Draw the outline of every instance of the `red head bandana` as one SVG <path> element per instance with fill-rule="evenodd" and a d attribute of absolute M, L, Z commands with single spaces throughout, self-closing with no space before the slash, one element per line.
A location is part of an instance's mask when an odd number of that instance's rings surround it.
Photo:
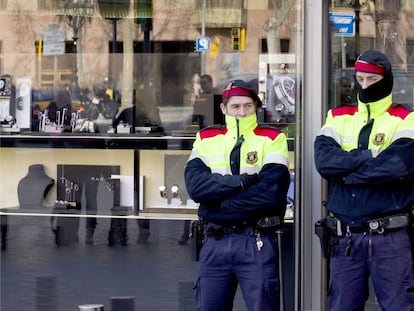
<path fill-rule="evenodd" d="M 240 87 L 234 86 L 232 87 L 224 90 L 222 94 L 223 98 L 223 99 L 227 99 L 231 97 L 232 96 L 245 96 L 252 97 L 252 95 L 250 91 Z"/>
<path fill-rule="evenodd" d="M 355 65 L 355 72 L 363 72 L 377 74 L 384 75 L 385 73 L 385 71 L 384 66 L 373 64 L 360 60 L 358 60 Z"/>

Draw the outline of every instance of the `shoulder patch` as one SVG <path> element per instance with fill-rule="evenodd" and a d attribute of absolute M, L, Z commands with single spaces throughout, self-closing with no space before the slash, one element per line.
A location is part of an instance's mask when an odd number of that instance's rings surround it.
<path fill-rule="evenodd" d="M 271 139 L 272 140 L 274 140 L 281 132 L 274 127 L 266 125 L 260 125 L 254 129 L 254 133 L 259 136 L 265 136 Z"/>
<path fill-rule="evenodd" d="M 337 116 L 348 115 L 354 115 L 358 110 L 358 109 L 357 105 L 346 105 L 335 108 L 331 109 L 333 117 Z"/>
<path fill-rule="evenodd" d="M 400 117 L 401 119 L 405 119 L 412 111 L 413 110 L 404 105 L 400 104 L 394 104 L 388 109 L 388 113 L 393 116 Z"/>
<path fill-rule="evenodd" d="M 214 137 L 218 135 L 223 135 L 227 132 L 227 128 L 223 126 L 210 126 L 212 127 L 207 127 L 201 130 L 199 133 L 201 139 L 209 138 Z"/>

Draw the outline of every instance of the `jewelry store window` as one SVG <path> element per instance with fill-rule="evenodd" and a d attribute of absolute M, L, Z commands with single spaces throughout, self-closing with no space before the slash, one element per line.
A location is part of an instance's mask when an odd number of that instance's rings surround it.
<path fill-rule="evenodd" d="M 281 293 L 286 310 L 293 309 L 294 300 L 294 268 L 293 225 L 295 218 L 295 162 L 296 116 L 300 106 L 301 62 L 301 1 L 162 1 L 126 0 L 30 1 L 26 3 L 7 0 L 0 3 L 0 26 L 2 30 L 0 66 L 0 145 L 1 293 L 0 310 L 75 310 L 89 307 L 98 310 L 194 310 L 193 286 L 197 270 L 191 230 L 197 219 L 197 204 L 188 196 L 183 179 L 183 172 L 197 132 L 205 127 L 225 122 L 219 106 L 222 101 L 221 93 L 228 80 L 244 79 L 255 87 L 264 104 L 257 112 L 259 121 L 280 129 L 288 138 L 291 179 L 283 240 L 283 272 L 285 283 Z M 238 290 L 234 303 L 234 310 L 245 310 L 242 294 Z"/>

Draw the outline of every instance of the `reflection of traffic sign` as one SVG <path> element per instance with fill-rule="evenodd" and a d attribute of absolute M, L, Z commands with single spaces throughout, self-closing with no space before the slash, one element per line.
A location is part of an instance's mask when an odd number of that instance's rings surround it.
<path fill-rule="evenodd" d="M 196 40 L 196 51 L 199 52 L 208 51 L 210 50 L 211 40 L 209 37 L 198 37 Z"/>
<path fill-rule="evenodd" d="M 65 42 L 50 43 L 46 43 L 46 41 L 43 46 L 43 54 L 46 55 L 61 55 L 65 54 Z"/>
<path fill-rule="evenodd" d="M 46 55 L 61 55 L 65 53 L 65 33 L 61 30 L 53 26 L 52 26 L 44 33 L 43 38 L 43 54 Z"/>
<path fill-rule="evenodd" d="M 353 37 L 355 34 L 355 14 L 338 13 L 334 13 L 332 12 L 330 13 L 329 14 L 329 18 L 332 23 L 333 28 L 336 32 L 337 37 L 338 36 L 346 36 Z"/>

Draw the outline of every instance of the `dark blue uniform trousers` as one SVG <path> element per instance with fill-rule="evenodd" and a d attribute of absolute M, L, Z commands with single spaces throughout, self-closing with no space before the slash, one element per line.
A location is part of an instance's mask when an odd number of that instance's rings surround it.
<path fill-rule="evenodd" d="M 335 251 L 335 255 L 330 260 L 330 283 L 328 295 L 329 306 L 331 311 L 363 311 L 365 303 L 369 296 L 368 287 L 368 277 L 371 277 L 377 300 L 383 311 L 414 311 L 414 280 L 413 265 L 410 247 L 411 247 L 408 232 L 405 229 L 381 234 L 373 233 L 354 233 L 349 237 L 345 236 L 340 239 Z M 349 238 L 353 241 L 349 256 L 344 255 Z"/>
<path fill-rule="evenodd" d="M 196 307 L 198 311 L 221 311 L 232 310 L 234 297 L 239 283 L 242 295 L 249 311 L 279 311 L 279 290 L 277 241 L 274 233 L 260 234 L 264 244 L 259 252 L 256 243 L 256 237 L 252 229 L 240 234 L 228 234 L 219 239 L 209 237 L 201 250 L 198 275 L 195 286 Z"/>

